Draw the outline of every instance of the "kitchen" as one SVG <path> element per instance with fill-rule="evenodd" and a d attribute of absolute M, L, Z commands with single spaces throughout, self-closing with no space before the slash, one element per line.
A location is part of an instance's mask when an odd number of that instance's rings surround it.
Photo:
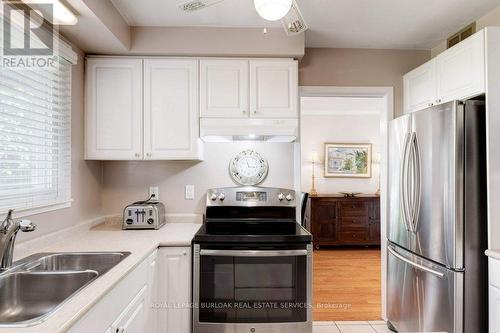
<path fill-rule="evenodd" d="M 334 2 L 276 1 L 277 5 L 289 3 L 284 14 L 266 18 L 265 1 L 210 1 L 185 7 L 181 1 L 50 1 L 67 15 L 56 23 L 53 48 L 59 62 L 56 69 L 1 68 L 0 91 L 2 157 L 0 202 L 3 226 L 14 225 L 19 233 L 17 241 L 10 233 L 2 239 L 3 254 L 0 292 L 5 303 L 0 306 L 0 332 L 221 332 L 285 331 L 290 332 L 387 332 L 386 319 L 402 331 L 431 331 L 470 332 L 457 323 L 451 328 L 439 326 L 424 309 L 418 326 L 409 326 L 395 314 L 391 284 L 388 245 L 391 191 L 391 119 L 437 104 L 483 96 L 486 112 L 486 202 L 493 203 L 497 197 L 498 152 L 492 148 L 498 139 L 495 89 L 498 83 L 497 52 L 500 18 L 497 1 L 469 1 L 456 8 L 450 2 L 402 5 L 390 0 L 366 8 L 361 2 Z M 302 223 L 304 200 L 300 194 L 311 189 L 301 178 L 301 97 L 368 97 L 382 99 L 380 166 L 380 313 L 377 320 L 354 321 L 350 318 L 316 321 L 311 290 L 313 252 L 307 232 L 289 221 Z M 222 283 L 240 299 L 261 302 L 274 295 L 273 301 L 309 305 L 301 309 L 221 311 L 196 311 L 196 295 L 211 303 L 210 294 L 228 295 L 224 289 L 200 290 L 197 271 L 210 288 Z M 500 231 L 494 220 L 499 208 L 487 203 L 488 228 L 490 333 L 499 327 L 498 256 Z M 459 44 L 448 46 L 448 39 L 472 23 L 473 29 L 458 34 Z M 14 14 L 1 28 L 23 25 Z M 275 248 L 254 245 L 255 234 Z M 25 2 L 47 16 L 47 9 L 32 1 Z M 2 43 L 4 58 L 15 59 L 13 52 Z M 141 223 L 152 230 L 121 230 Z M 14 34 L 13 43 L 22 46 L 22 34 Z M 29 309 L 29 302 L 46 303 L 38 309 Z M 13 220 L 6 219 L 7 209 L 14 209 Z M 24 3 L 15 2 L 16 9 L 27 9 Z M 214 251 L 224 251 L 226 256 L 214 256 Z M 245 223 L 259 215 L 258 223 Z"/>

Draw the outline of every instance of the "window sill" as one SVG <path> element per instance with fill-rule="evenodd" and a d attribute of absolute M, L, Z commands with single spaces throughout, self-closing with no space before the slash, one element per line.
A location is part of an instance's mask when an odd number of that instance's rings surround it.
<path fill-rule="evenodd" d="M 16 218 L 20 218 L 34 215 L 49 212 L 67 208 L 71 207 L 72 199 L 63 201 L 48 205 L 38 207 L 34 207 L 25 209 L 18 209 L 14 210 L 13 217 Z M 5 217 L 6 211 L 0 212 L 0 217 L 3 218 Z"/>

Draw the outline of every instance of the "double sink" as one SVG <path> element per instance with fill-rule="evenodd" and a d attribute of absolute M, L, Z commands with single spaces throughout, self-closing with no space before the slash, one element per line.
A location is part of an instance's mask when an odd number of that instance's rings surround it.
<path fill-rule="evenodd" d="M 16 262 L 7 270 L 0 274 L 0 325 L 28 326 L 40 323 L 75 294 L 90 283 L 108 271 L 128 256 L 131 252 L 84 252 L 82 253 L 38 253 Z"/>

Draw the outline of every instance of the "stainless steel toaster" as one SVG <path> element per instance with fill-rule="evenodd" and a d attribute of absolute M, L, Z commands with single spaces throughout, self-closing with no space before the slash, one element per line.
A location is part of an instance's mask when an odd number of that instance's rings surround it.
<path fill-rule="evenodd" d="M 166 223 L 165 212 L 165 207 L 163 203 L 154 199 L 154 195 L 145 201 L 138 201 L 125 207 L 123 214 L 123 220 L 122 229 L 159 229 Z"/>

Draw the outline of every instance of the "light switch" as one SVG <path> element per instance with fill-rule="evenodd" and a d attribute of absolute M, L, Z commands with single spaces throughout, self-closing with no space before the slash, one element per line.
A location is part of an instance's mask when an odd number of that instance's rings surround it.
<path fill-rule="evenodd" d="M 188 200 L 194 200 L 195 192 L 195 190 L 194 185 L 186 185 L 185 188 L 185 199 Z"/>

